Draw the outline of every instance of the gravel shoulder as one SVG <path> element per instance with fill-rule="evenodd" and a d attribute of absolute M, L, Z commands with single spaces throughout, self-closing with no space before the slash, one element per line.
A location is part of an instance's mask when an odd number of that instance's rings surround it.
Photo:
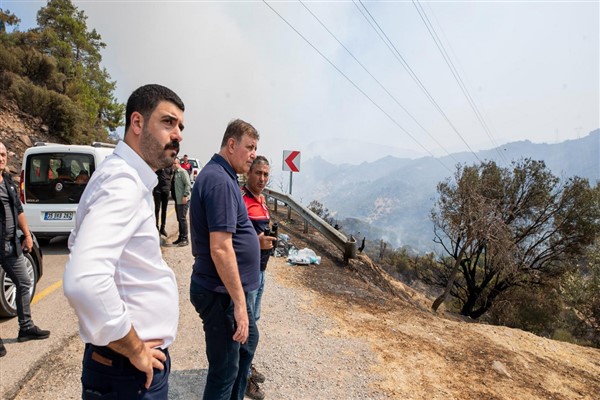
<path fill-rule="evenodd" d="M 265 293 L 263 297 L 263 314 L 259 323 L 260 341 L 255 360 L 256 367 L 267 376 L 267 381 L 261 386 L 269 399 L 384 399 L 388 397 L 376 387 L 377 375 L 371 367 L 377 361 L 365 339 L 345 335 L 337 322 L 316 306 L 320 294 L 292 284 L 288 275 L 297 273 L 299 267 L 288 266 L 280 257 L 269 262 Z M 207 365 L 204 349 L 204 338 L 200 319 L 189 302 L 189 280 L 193 258 L 190 253 L 190 248 L 164 247 L 164 258 L 177 274 L 180 297 L 180 320 L 177 340 L 171 348 L 172 370 L 170 381 L 170 399 L 192 400 L 201 399 L 206 377 Z M 80 383 L 82 343 L 75 333 L 55 348 L 34 373 L 30 373 L 27 380 L 13 398 L 21 400 L 46 399 L 80 399 Z"/>

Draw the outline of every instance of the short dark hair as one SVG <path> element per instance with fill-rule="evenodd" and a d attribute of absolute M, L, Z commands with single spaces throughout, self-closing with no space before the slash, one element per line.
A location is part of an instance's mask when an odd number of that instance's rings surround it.
<path fill-rule="evenodd" d="M 185 111 L 185 105 L 177 94 L 168 88 L 157 84 L 149 84 L 140 87 L 131 94 L 127 102 L 126 109 L 125 134 L 127 131 L 131 123 L 131 115 L 135 112 L 139 112 L 144 118 L 147 121 L 150 116 L 157 106 L 162 101 L 168 101 L 176 105 L 181 111 Z"/>
<path fill-rule="evenodd" d="M 256 129 L 250 124 L 240 119 L 235 119 L 229 123 L 224 134 L 223 139 L 221 144 L 221 148 L 225 147 L 229 139 L 233 138 L 238 144 L 241 140 L 244 133 L 254 139 L 259 140 L 260 136 Z"/>
<path fill-rule="evenodd" d="M 253 162 L 250 168 L 250 171 L 254 170 L 257 166 L 259 164 L 264 164 L 270 167 L 270 164 L 268 160 L 265 156 L 259 155 L 253 160 Z"/>

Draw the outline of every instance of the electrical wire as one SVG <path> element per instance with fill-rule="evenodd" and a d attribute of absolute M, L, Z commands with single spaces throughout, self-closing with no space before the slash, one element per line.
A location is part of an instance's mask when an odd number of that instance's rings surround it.
<path fill-rule="evenodd" d="M 340 74 L 357 90 L 385 115 L 386 115 L 388 119 L 405 133 L 427 153 L 433 157 L 437 161 L 447 170 L 452 173 L 453 171 L 449 168 L 438 158 L 433 155 L 430 150 L 425 147 L 407 130 L 402 126 L 387 112 L 378 104 L 374 100 L 331 61 L 314 45 L 303 35 L 288 21 L 269 4 L 266 0 L 262 0 L 264 4 L 268 6 L 271 10 L 311 47 Z"/>
<path fill-rule="evenodd" d="M 481 164 L 482 162 L 474 151 L 445 113 L 406 61 L 382 28 L 361 0 L 357 0 L 369 16 L 368 18 L 358 5 L 355 0 L 352 0 L 354 4 L 366 20 L 390 50 L 394 56 L 400 63 L 434 106 L 469 150 Z"/>
<path fill-rule="evenodd" d="M 420 2 L 417 0 L 413 0 L 412 2 L 426 27 L 435 44 L 445 61 L 462 92 L 491 142 L 499 156 L 506 166 L 509 166 L 504 156 L 500 151 L 496 143 L 486 122 L 469 92 L 461 77 L 448 54 L 442 42 L 436 32 Z"/>
<path fill-rule="evenodd" d="M 458 164 L 458 161 L 443 145 L 439 143 L 431 133 L 424 127 L 417 120 L 397 99 L 357 58 L 336 36 L 312 11 L 308 8 L 302 0 L 299 0 L 300 3 L 338 43 L 358 64 L 388 95 L 422 130 L 443 150 Z"/>

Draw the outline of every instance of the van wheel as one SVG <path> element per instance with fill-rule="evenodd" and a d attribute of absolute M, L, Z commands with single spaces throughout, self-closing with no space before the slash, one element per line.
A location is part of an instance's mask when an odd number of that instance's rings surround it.
<path fill-rule="evenodd" d="M 0 269 L 0 284 L 2 285 L 0 293 L 0 317 L 13 317 L 17 315 L 16 304 L 16 286 L 3 269 Z M 33 298 L 35 291 L 38 278 L 37 274 L 38 274 L 33 260 L 29 254 L 24 254 L 28 274 L 32 280 L 32 285 L 30 291 L 31 298 Z"/>

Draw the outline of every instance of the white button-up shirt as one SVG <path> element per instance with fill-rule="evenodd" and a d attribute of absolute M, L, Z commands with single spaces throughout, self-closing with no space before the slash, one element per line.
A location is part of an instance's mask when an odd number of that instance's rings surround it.
<path fill-rule="evenodd" d="M 160 339 L 164 341 L 162 348 L 168 347 L 175 339 L 179 317 L 177 285 L 174 274 L 162 258 L 158 233 L 155 225 L 154 206 L 152 191 L 157 183 L 156 173 L 122 140 L 116 147 L 113 155 L 107 157 L 93 174 L 81 198 L 76 214 L 76 225 L 69 238 L 70 255 L 65 268 L 64 279 L 64 292 L 79 319 L 80 334 L 84 342 L 102 346 L 124 337 L 133 325 L 141 340 Z"/>

